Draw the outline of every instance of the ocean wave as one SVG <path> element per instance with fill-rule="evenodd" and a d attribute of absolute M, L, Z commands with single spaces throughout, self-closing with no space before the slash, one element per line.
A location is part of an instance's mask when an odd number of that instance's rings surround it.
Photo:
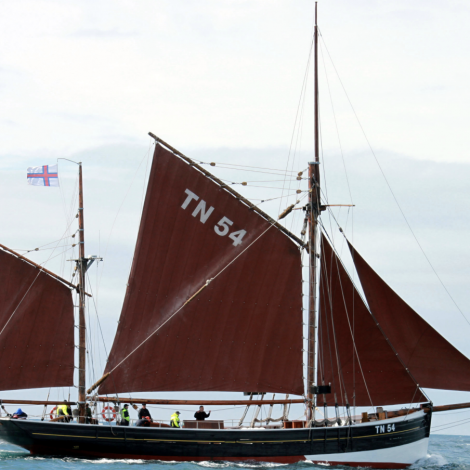
<path fill-rule="evenodd" d="M 448 464 L 446 458 L 440 454 L 428 454 L 426 457 L 421 459 L 412 465 L 410 468 L 414 469 L 433 468 L 437 467 L 440 468 Z"/>

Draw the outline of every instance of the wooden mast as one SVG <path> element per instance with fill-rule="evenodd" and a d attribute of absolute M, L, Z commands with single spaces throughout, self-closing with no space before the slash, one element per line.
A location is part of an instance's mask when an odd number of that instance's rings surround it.
<path fill-rule="evenodd" d="M 82 165 L 80 161 L 79 166 L 79 201 L 78 214 L 79 236 L 79 257 L 77 264 L 79 275 L 79 359 L 78 398 L 79 423 L 85 423 L 86 380 L 86 334 L 85 311 L 85 278 L 86 266 L 85 253 L 84 230 L 83 190 L 82 175 Z"/>
<path fill-rule="evenodd" d="M 318 38 L 317 15 L 317 1 L 315 7 L 314 51 L 314 105 L 315 119 L 314 123 L 315 129 L 315 161 L 309 163 L 309 268 L 310 270 L 308 320 L 308 350 L 307 373 L 307 392 L 309 400 L 309 414 L 308 419 L 314 419 L 314 399 L 313 386 L 315 382 L 315 360 L 316 338 L 316 310 L 317 288 L 317 253 L 316 246 L 318 217 L 320 213 L 320 182 L 319 159 L 319 114 L 318 91 Z"/>

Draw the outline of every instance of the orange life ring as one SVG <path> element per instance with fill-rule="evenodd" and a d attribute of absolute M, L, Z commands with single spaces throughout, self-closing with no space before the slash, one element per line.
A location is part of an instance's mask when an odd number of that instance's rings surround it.
<path fill-rule="evenodd" d="M 52 420 L 56 417 L 58 416 L 55 416 L 55 413 L 57 409 L 57 406 L 55 406 L 50 412 L 50 420 Z"/>
<path fill-rule="evenodd" d="M 102 412 L 102 416 L 105 421 L 110 422 L 116 419 L 116 412 L 115 412 L 113 407 L 109 406 L 107 406 L 103 408 Z M 111 410 L 113 414 L 113 417 L 111 418 L 107 418 L 105 412 L 107 410 Z"/>

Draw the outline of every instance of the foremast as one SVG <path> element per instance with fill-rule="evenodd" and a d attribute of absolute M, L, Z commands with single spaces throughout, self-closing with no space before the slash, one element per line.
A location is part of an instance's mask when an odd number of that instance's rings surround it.
<path fill-rule="evenodd" d="M 318 88 L 318 37 L 317 14 L 317 3 L 315 3 L 314 51 L 314 135 L 315 133 L 314 162 L 309 162 L 309 196 L 308 209 L 309 231 L 309 296 L 308 319 L 308 346 L 307 377 L 307 395 L 309 402 L 308 419 L 313 419 L 315 407 L 314 399 L 315 367 L 316 335 L 316 310 L 317 288 L 317 233 L 318 219 L 321 208 L 319 159 L 319 111 Z"/>

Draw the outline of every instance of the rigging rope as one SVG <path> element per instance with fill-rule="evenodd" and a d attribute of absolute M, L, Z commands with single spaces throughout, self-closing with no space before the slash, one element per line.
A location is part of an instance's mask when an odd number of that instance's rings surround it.
<path fill-rule="evenodd" d="M 105 248 L 105 252 L 103 258 L 106 258 L 107 253 L 113 231 L 115 225 L 122 208 L 128 196 L 135 179 L 145 158 L 148 158 L 151 148 L 155 143 L 154 141 L 150 141 L 148 149 L 141 160 L 131 180 L 127 190 L 122 200 L 115 217 L 112 225 L 110 231 L 107 242 Z M 100 286 L 103 273 L 103 268 L 102 268 L 98 285 Z M 104 268 L 104 263 L 103 266 Z"/>
<path fill-rule="evenodd" d="M 444 283 L 431 262 L 418 239 L 409 222 L 396 196 L 374 151 L 365 131 L 346 90 L 339 74 L 335 66 L 327 47 L 322 35 L 321 34 L 322 41 L 338 78 L 342 88 L 350 105 L 355 117 L 362 132 L 369 148 L 385 181 L 388 188 L 404 220 L 424 257 L 441 285 L 454 305 L 457 309 L 469 326 L 470 322 L 457 303 Z"/>
<path fill-rule="evenodd" d="M 346 300 L 344 294 L 344 292 L 340 276 L 338 276 L 338 280 L 339 279 L 343 303 L 346 313 L 346 317 L 348 321 L 348 325 L 350 333 L 352 338 L 354 354 L 353 357 L 357 357 L 357 358 L 361 373 L 368 396 L 372 407 L 374 406 L 373 403 L 372 398 L 370 394 L 362 367 L 357 348 L 354 335 L 351 326 L 349 315 L 348 308 L 346 304 Z M 354 294 L 358 293 L 355 287 L 352 279 L 350 278 L 353 285 L 354 290 Z M 336 255 L 336 263 L 341 262 L 340 258 Z M 337 253 L 334 246 L 332 244 L 332 248 L 335 253 Z M 347 275 L 349 275 L 346 269 L 343 264 L 343 267 Z M 327 233 L 323 230 L 326 236 L 329 238 Z M 339 272 L 338 264 L 336 267 Z M 324 230 L 323 224 L 321 224 L 323 228 Z M 353 295 L 354 300 L 355 295 Z M 355 389 L 354 392 L 355 395 Z"/>
<path fill-rule="evenodd" d="M 408 374 L 415 384 L 419 387 L 418 381 L 414 378 L 413 374 L 409 370 L 392 344 L 383 330 L 381 326 L 368 306 L 366 300 L 359 291 L 353 283 L 356 293 L 361 299 L 368 310 L 373 319 L 381 333 L 384 337 L 391 348 Z M 422 388 L 420 388 L 421 393 L 425 396 L 428 401 L 432 401 L 430 399 Z M 339 257 L 338 258 L 346 272 L 347 272 L 346 268 Z M 323 226 L 325 236 L 329 237 L 324 227 Z M 340 231 L 345 238 L 345 235 L 340 226 Z M 350 277 L 351 281 L 352 283 L 352 279 Z"/>
<path fill-rule="evenodd" d="M 314 43 L 314 37 L 313 35 L 310 44 L 308 57 L 306 67 L 304 74 L 303 81 L 300 94 L 295 118 L 294 123 L 293 131 L 292 131 L 289 149 L 285 171 L 285 178 L 286 178 L 288 170 L 295 134 L 297 123 L 299 119 L 299 109 L 303 108 L 302 104 L 305 99 L 305 94 L 311 59 Z M 281 200 L 279 206 L 278 211 L 279 213 L 281 208 L 282 202 L 282 198 L 283 194 L 281 194 Z M 284 182 L 283 189 L 285 185 Z"/>
<path fill-rule="evenodd" d="M 212 278 L 206 281 L 207 282 L 186 301 L 157 328 L 145 339 L 135 348 L 123 359 L 108 373 L 112 375 L 112 372 L 124 362 L 156 333 L 178 313 L 182 310 L 187 303 L 191 300 L 200 292 L 205 288 L 214 280 L 218 277 L 231 265 L 244 253 L 266 233 L 274 226 L 274 223 L 270 223 L 267 229 L 264 231 L 232 260 Z"/>
<path fill-rule="evenodd" d="M 15 314 L 33 286 L 40 274 L 44 272 L 45 266 L 44 266 L 49 260 L 61 255 L 64 253 L 59 253 L 59 254 L 53 257 L 52 256 L 55 250 L 56 249 L 54 249 L 47 260 L 39 265 L 41 265 L 41 267 L 36 276 L 28 288 L 26 292 L 17 305 L 7 321 L 0 332 L 0 337 L 8 325 Z M 57 243 L 56 248 L 58 247 L 59 243 Z M 69 226 L 65 229 L 68 230 Z M 64 250 L 67 251 L 69 250 Z"/>
<path fill-rule="evenodd" d="M 204 164 L 212 166 L 221 165 L 231 166 L 238 167 L 242 167 L 242 169 L 248 168 L 263 169 L 263 170 L 278 171 L 282 173 L 284 173 L 286 170 L 281 169 L 277 169 L 265 167 L 250 166 L 250 165 L 235 164 L 223 162 L 207 162 L 199 161 L 200 164 Z M 248 171 L 250 170 L 245 170 Z"/>

